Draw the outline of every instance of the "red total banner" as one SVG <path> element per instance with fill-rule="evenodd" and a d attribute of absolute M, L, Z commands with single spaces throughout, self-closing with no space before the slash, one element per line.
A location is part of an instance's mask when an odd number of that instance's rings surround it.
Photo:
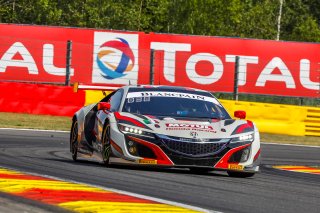
<path fill-rule="evenodd" d="M 73 116 L 75 112 L 79 110 L 84 105 L 85 101 L 85 91 L 78 91 L 78 93 L 74 93 L 72 87 L 37 84 L 16 83 L 10 82 L 0 82 L 0 112 L 13 112 L 17 113 L 40 114 L 50 115 L 67 116 Z"/>
<path fill-rule="evenodd" d="M 320 44 L 316 43 L 289 42 L 232 38 L 198 36 L 163 34 L 103 30 L 36 26 L 25 26 L 9 24 L 0 24 L 0 80 L 10 80 L 40 82 L 65 82 L 67 41 L 72 41 L 71 68 L 71 82 L 79 82 L 87 84 L 150 84 L 150 61 L 151 49 L 154 50 L 153 66 L 155 84 L 186 86 L 219 92 L 233 92 L 236 56 L 239 56 L 238 78 L 239 92 L 245 93 L 290 96 L 311 97 L 315 98 L 319 97 L 320 82 Z"/>

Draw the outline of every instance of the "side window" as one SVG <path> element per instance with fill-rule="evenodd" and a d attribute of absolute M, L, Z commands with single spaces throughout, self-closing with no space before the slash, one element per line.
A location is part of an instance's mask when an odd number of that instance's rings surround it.
<path fill-rule="evenodd" d="M 123 89 L 118 90 L 111 98 L 110 101 L 111 107 L 111 111 L 113 112 L 118 111 L 120 106 L 123 94 Z"/>
<path fill-rule="evenodd" d="M 105 97 L 101 100 L 99 101 L 102 102 L 110 102 L 111 97 L 118 91 L 114 91 L 112 92 Z"/>

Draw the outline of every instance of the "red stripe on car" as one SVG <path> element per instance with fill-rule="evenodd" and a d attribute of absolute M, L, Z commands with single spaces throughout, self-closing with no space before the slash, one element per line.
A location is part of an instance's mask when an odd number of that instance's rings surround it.
<path fill-rule="evenodd" d="M 120 146 L 116 144 L 113 140 L 110 139 L 110 142 L 113 147 L 121 154 L 123 155 L 123 152 Z"/>
<path fill-rule="evenodd" d="M 238 134 L 242 133 L 243 131 L 244 133 L 244 130 L 249 128 L 252 129 L 253 132 L 253 125 L 252 121 L 250 121 L 248 120 L 246 124 L 243 124 L 237 127 L 236 132 Z"/>
<path fill-rule="evenodd" d="M 153 151 L 157 158 L 158 164 L 167 165 L 174 165 L 172 161 L 169 158 L 162 150 L 161 148 L 154 144 L 149 142 L 142 139 L 137 138 L 132 136 L 128 136 L 129 138 L 130 139 L 145 146 L 149 148 Z"/>
<path fill-rule="evenodd" d="M 115 112 L 114 114 L 117 120 L 122 120 L 127 121 L 139 127 L 147 128 L 144 124 L 130 117 L 120 115 L 120 113 L 119 112 Z"/>
<path fill-rule="evenodd" d="M 229 159 L 232 155 L 233 154 L 238 151 L 247 147 L 251 145 L 252 144 L 245 144 L 247 145 L 243 145 L 232 149 L 227 152 L 214 167 L 215 168 L 228 169 L 228 161 Z"/>
<path fill-rule="evenodd" d="M 260 148 L 254 157 L 254 161 L 257 160 L 260 155 L 261 151 L 261 150 Z"/>

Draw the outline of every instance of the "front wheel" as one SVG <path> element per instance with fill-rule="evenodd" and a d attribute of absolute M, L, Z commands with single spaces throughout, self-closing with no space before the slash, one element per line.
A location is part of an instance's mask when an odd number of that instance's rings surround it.
<path fill-rule="evenodd" d="M 109 160 L 111 152 L 110 134 L 110 126 L 108 122 L 105 127 L 103 131 L 102 140 L 102 156 L 103 162 L 105 165 L 109 165 Z"/>
<path fill-rule="evenodd" d="M 231 177 L 243 178 L 252 177 L 256 174 L 255 173 L 247 172 L 241 172 L 227 171 L 228 175 Z"/>
<path fill-rule="evenodd" d="M 77 161 L 78 145 L 78 123 L 76 119 L 75 119 L 72 124 L 70 136 L 70 150 L 72 154 L 72 159 L 75 161 Z"/>

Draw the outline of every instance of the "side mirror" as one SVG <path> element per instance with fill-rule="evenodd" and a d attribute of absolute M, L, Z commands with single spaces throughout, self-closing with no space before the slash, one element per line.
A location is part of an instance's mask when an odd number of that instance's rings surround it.
<path fill-rule="evenodd" d="M 97 106 L 98 111 L 99 110 L 101 110 L 106 111 L 104 110 L 110 111 L 111 106 L 109 102 L 99 102 Z"/>
<path fill-rule="evenodd" d="M 241 110 L 238 110 L 234 112 L 234 117 L 242 119 L 245 119 L 246 117 L 246 112 Z"/>

